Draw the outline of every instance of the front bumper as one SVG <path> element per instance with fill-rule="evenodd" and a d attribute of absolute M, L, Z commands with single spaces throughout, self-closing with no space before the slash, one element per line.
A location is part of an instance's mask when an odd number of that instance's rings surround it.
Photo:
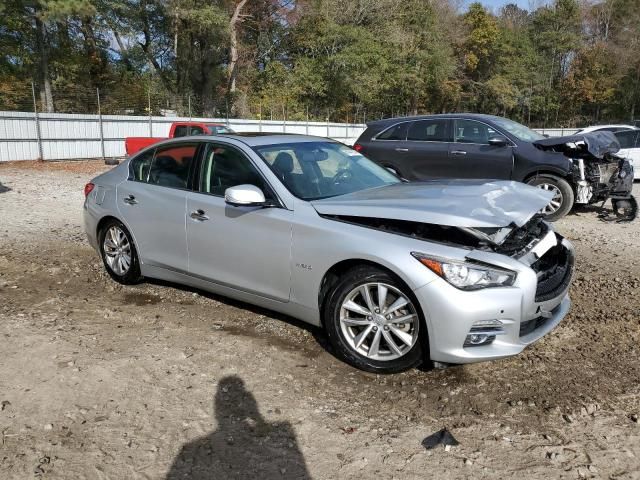
<path fill-rule="evenodd" d="M 460 364 L 492 360 L 517 355 L 526 347 L 554 329 L 567 314 L 570 308 L 568 292 L 570 281 L 566 281 L 566 286 L 552 298 L 544 301 L 536 301 L 537 277 L 535 271 L 523 264 L 518 274 L 518 279 L 513 287 L 491 288 L 474 291 L 464 291 L 457 289 L 440 278 L 414 291 L 422 308 L 428 328 L 431 360 L 444 363 Z M 502 324 L 502 333 L 498 335 L 492 343 L 480 346 L 464 346 L 465 340 L 475 323 L 488 320 L 499 320 Z M 573 249 L 565 239 L 563 243 L 573 256 Z"/>

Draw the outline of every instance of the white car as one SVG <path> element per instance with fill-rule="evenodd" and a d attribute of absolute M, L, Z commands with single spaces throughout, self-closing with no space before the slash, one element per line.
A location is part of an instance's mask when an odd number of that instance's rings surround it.
<path fill-rule="evenodd" d="M 639 128 L 631 125 L 621 124 L 608 124 L 606 125 L 599 125 L 586 127 L 580 130 L 575 134 L 590 133 L 588 132 L 603 131 L 617 132 L 621 131 L 632 130 Z"/>
<path fill-rule="evenodd" d="M 640 128 L 629 125 L 601 125 L 597 126 L 593 126 L 582 129 L 577 133 L 584 133 L 598 131 L 609 131 L 613 133 L 619 141 L 621 148 L 617 155 L 621 156 L 629 160 L 634 169 L 634 180 L 640 180 Z"/>

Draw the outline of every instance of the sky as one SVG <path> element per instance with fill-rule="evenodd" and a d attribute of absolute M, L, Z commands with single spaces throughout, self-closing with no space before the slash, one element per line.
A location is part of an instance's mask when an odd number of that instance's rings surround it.
<path fill-rule="evenodd" d="M 481 3 L 490 9 L 497 13 L 501 7 L 509 3 L 516 3 L 520 7 L 528 10 L 533 9 L 543 4 L 548 2 L 544 0 L 480 0 L 480 4 Z M 466 2 L 467 6 L 475 0 L 467 0 Z"/>

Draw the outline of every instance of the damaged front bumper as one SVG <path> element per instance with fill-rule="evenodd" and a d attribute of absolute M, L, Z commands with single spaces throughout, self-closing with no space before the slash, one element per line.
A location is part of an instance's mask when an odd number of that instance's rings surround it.
<path fill-rule="evenodd" d="M 458 364 L 485 361 L 513 356 L 555 328 L 568 312 L 570 307 L 568 292 L 574 266 L 574 250 L 570 243 L 550 230 L 538 245 L 547 245 L 540 255 L 528 253 L 517 259 L 494 253 L 475 250 L 468 255 L 468 259 L 515 270 L 518 276 L 514 286 L 470 291 L 459 290 L 442 280 L 432 282 L 415 291 L 428 324 L 430 356 L 434 362 Z M 475 332 L 492 333 L 495 338 L 490 343 L 479 345 L 469 345 L 469 337 Z M 551 255 L 563 258 L 555 263 Z M 489 330 L 480 326 L 492 325 Z M 555 239 L 551 248 L 548 241 Z"/>

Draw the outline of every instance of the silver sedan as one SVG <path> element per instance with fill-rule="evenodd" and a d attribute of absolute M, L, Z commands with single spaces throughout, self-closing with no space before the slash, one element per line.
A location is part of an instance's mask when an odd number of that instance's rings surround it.
<path fill-rule="evenodd" d="M 440 365 L 482 361 L 512 356 L 553 329 L 567 313 L 570 305 L 567 293 L 573 272 L 574 248 L 536 214 L 550 201 L 548 192 L 514 182 L 466 180 L 407 183 L 343 144 L 316 137 L 255 134 L 183 138 L 153 145 L 110 171 L 93 179 L 85 188 L 84 220 L 89 243 L 99 252 L 109 275 L 116 281 L 128 285 L 149 277 L 192 286 L 278 311 L 324 328 L 335 352 L 351 365 L 372 372 L 400 372 L 430 360 Z"/>

